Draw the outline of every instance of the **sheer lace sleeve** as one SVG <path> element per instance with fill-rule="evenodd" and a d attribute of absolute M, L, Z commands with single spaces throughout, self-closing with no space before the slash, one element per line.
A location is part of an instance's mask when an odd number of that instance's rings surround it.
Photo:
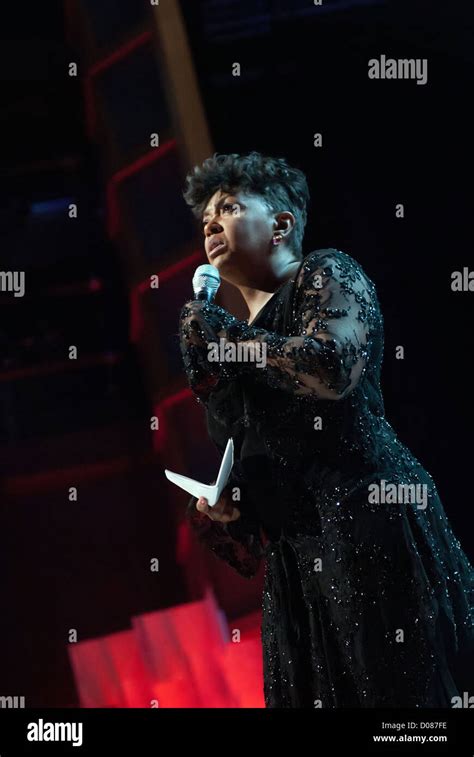
<path fill-rule="evenodd" d="M 244 373 L 251 373 L 255 380 L 297 395 L 313 395 L 323 399 L 338 400 L 350 393 L 358 383 L 366 367 L 371 329 L 377 317 L 375 288 L 356 261 L 344 252 L 329 249 L 312 253 L 306 258 L 296 282 L 293 317 L 290 329 L 291 336 L 285 336 L 253 327 L 235 318 L 220 306 L 195 301 L 186 304 L 181 313 L 181 346 L 190 385 L 204 402 L 219 381 Z"/>
<path fill-rule="evenodd" d="M 181 310 L 179 327 L 180 335 L 180 347 L 184 365 L 189 384 L 194 393 L 205 405 L 210 394 L 217 386 L 221 380 L 232 378 L 235 374 L 235 368 L 230 363 L 209 359 L 213 345 L 226 338 L 226 332 L 223 324 L 233 320 L 237 323 L 241 323 L 218 305 L 195 300 L 185 304 Z"/>
<path fill-rule="evenodd" d="M 224 524 L 210 519 L 206 514 L 195 509 L 197 500 L 194 496 L 189 500 L 186 510 L 186 516 L 188 521 L 200 542 L 209 548 L 218 557 L 227 563 L 242 576 L 250 579 L 256 574 L 259 568 L 264 549 L 259 525 L 256 519 L 247 510 L 245 502 L 245 491 L 232 476 L 223 494 L 231 496 L 233 488 L 238 485 L 241 491 L 241 500 L 233 503 L 239 508 L 241 515 L 237 520 Z"/>

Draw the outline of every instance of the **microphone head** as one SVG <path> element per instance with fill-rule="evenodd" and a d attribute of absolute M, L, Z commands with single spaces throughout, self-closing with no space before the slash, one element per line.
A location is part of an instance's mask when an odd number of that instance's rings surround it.
<path fill-rule="evenodd" d="M 221 280 L 219 271 L 216 267 L 210 264 L 204 264 L 197 267 L 192 280 L 194 294 L 196 299 L 204 299 L 210 301 L 212 301 L 220 285 Z"/>

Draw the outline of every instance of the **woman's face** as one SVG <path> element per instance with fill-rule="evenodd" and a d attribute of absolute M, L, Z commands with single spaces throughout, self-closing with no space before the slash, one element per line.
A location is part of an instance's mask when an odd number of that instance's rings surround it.
<path fill-rule="evenodd" d="M 258 195 L 249 194 L 238 191 L 231 193 L 219 190 L 210 198 L 203 214 L 203 228 L 205 239 L 205 250 L 209 262 L 220 270 L 222 276 L 236 284 L 245 283 L 257 267 L 263 267 L 272 250 L 272 237 L 278 227 L 278 218 Z"/>

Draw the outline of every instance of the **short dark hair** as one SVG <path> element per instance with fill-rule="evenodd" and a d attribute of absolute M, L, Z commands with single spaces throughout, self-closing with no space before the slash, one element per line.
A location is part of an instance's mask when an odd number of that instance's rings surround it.
<path fill-rule="evenodd" d="M 295 224 L 289 239 L 289 246 L 297 257 L 302 258 L 302 243 L 307 217 L 307 207 L 309 200 L 309 191 L 306 177 L 302 171 L 289 165 L 285 159 L 264 156 L 255 150 L 245 155 L 217 153 L 205 160 L 201 166 L 197 166 L 186 176 L 186 185 L 183 196 L 196 218 L 201 219 L 209 198 L 220 189 L 227 192 L 239 190 L 260 195 L 272 211 L 279 212 L 290 210 L 295 217 Z"/>

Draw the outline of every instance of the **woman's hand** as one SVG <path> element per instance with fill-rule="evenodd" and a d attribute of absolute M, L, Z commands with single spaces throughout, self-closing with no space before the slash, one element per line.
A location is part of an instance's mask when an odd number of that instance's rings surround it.
<path fill-rule="evenodd" d="M 220 497 L 215 506 L 210 507 L 206 498 L 202 497 L 199 498 L 196 503 L 196 509 L 201 512 L 205 513 L 211 519 L 222 523 L 226 523 L 237 520 L 240 516 L 240 510 L 234 506 L 231 498 L 229 489 L 226 487 L 222 492 Z"/>

